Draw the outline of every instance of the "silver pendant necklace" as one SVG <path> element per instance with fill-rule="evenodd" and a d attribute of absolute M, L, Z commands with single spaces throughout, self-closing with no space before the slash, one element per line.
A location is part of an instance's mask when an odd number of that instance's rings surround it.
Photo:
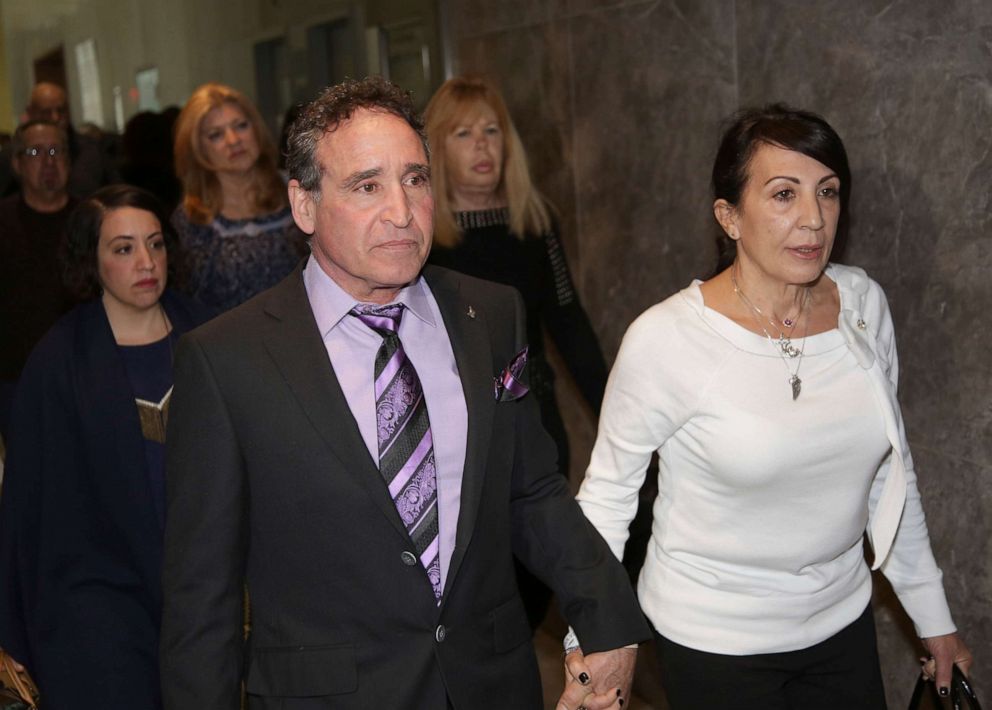
<path fill-rule="evenodd" d="M 737 267 L 736 262 L 731 271 L 731 279 L 735 293 L 752 313 L 757 324 L 781 359 L 789 375 L 789 383 L 791 388 L 793 401 L 797 400 L 802 390 L 802 381 L 798 374 L 801 367 L 808 332 L 809 320 L 807 315 L 801 348 L 796 348 L 791 341 L 792 332 L 808 306 L 811 296 L 809 287 L 806 288 L 798 313 L 794 319 L 788 318 L 782 322 L 790 328 L 790 334 L 788 338 L 782 330 L 777 341 L 771 335 L 762 322 L 765 318 L 775 327 L 775 322 L 771 319 L 766 317 L 747 297 L 740 288 L 737 280 L 735 271 Z M 798 358 L 794 372 L 789 365 L 789 359 Z"/>
<path fill-rule="evenodd" d="M 776 320 L 768 316 L 749 299 L 740 288 L 734 271 L 732 269 L 731 277 L 735 292 L 746 306 L 754 313 L 759 325 L 768 337 L 772 338 L 768 332 L 761 323 L 760 318 L 766 319 L 773 328 L 779 329 L 779 336 L 775 342 L 782 354 L 794 359 L 800 356 L 801 351 L 792 344 L 792 334 L 807 304 L 810 294 L 810 289 L 806 287 L 795 318 L 787 317 L 780 322 L 789 329 L 788 334 L 780 328 Z"/>

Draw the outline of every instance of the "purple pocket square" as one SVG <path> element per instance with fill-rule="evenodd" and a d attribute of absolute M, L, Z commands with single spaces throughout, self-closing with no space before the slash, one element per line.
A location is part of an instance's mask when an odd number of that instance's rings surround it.
<path fill-rule="evenodd" d="M 517 400 L 526 394 L 530 389 L 519 380 L 526 365 L 529 347 L 526 347 L 511 359 L 509 364 L 494 380 L 494 391 L 495 399 L 500 402 Z"/>

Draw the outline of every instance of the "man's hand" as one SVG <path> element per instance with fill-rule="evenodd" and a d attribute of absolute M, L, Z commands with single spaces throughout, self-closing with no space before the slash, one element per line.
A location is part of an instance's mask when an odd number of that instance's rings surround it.
<path fill-rule="evenodd" d="M 556 710 L 617 710 L 623 707 L 629 695 L 637 656 L 637 648 L 622 648 L 604 652 L 594 653 L 584 656 L 580 649 L 570 652 L 565 658 L 565 688 L 556 706 Z"/>
<path fill-rule="evenodd" d="M 942 696 L 947 696 L 951 683 L 953 665 L 958 665 L 962 672 L 967 676 L 972 660 L 972 655 L 957 633 L 920 639 L 932 658 L 923 660 L 923 673 L 929 680 L 935 680 L 938 690 Z"/>

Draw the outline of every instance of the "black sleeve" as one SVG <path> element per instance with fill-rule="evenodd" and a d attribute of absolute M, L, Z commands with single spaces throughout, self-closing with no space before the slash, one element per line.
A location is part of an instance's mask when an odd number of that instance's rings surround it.
<path fill-rule="evenodd" d="M 161 663 L 164 705 L 167 709 L 192 708 L 235 710 L 239 707 L 243 657 L 242 630 L 242 594 L 248 543 L 248 488 L 241 451 L 224 396 L 219 389 L 210 361 L 192 334 L 182 337 L 176 354 L 174 395 L 171 402 L 166 447 L 168 517 L 164 545 Z"/>
<path fill-rule="evenodd" d="M 67 490 L 71 490 L 72 468 L 80 453 L 75 446 L 74 409 L 68 370 L 71 349 L 64 339 L 50 336 L 40 343 L 26 364 L 14 397 L 0 503 L 0 646 L 36 676 L 37 649 L 32 647 L 32 641 L 37 639 L 37 608 L 40 599 L 39 588 L 45 581 L 39 572 L 42 556 L 66 554 L 59 531 L 45 528 L 57 520 L 65 508 L 58 504 Z"/>
<path fill-rule="evenodd" d="M 512 498 L 511 502 L 513 551 L 525 566 L 555 591 L 561 612 L 582 640 L 585 652 L 605 651 L 648 640 L 650 634 L 626 572 L 598 532 L 585 517 L 557 469 L 555 444 L 540 423 L 540 415 L 535 397 L 525 396 L 511 404 L 516 408 Z M 523 302 L 517 297 L 516 333 L 518 349 L 525 341 Z"/>
<path fill-rule="evenodd" d="M 43 441 L 40 433 L 44 430 L 42 405 L 39 397 L 22 395 L 27 390 L 39 395 L 41 391 L 27 370 L 13 408 L 3 484 L 0 494 L 0 583 L 0 646 L 16 660 L 34 671 L 29 649 L 26 615 L 26 600 L 35 596 L 32 570 L 36 569 L 41 517 L 40 505 Z"/>
<path fill-rule="evenodd" d="M 572 282 L 565 255 L 555 228 L 540 237 L 544 246 L 543 254 L 544 290 L 541 300 L 541 319 L 587 402 L 598 415 L 604 394 L 608 372 L 597 338 Z"/>

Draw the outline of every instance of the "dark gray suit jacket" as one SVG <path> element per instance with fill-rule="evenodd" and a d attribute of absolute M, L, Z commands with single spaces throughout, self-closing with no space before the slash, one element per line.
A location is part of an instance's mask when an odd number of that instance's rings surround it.
<path fill-rule="evenodd" d="M 515 585 L 513 553 L 557 592 L 561 609 L 590 652 L 643 640 L 649 635 L 625 573 L 578 508 L 556 468 L 554 445 L 542 428 L 534 397 L 499 403 L 494 396 L 494 378 L 524 346 L 525 324 L 521 299 L 508 288 L 429 266 L 424 274 L 442 312 L 464 389 L 469 425 L 456 543 L 439 607 L 422 566 L 403 562 L 411 543 L 347 405 L 314 321 L 299 268 L 278 286 L 186 336 L 178 349 L 168 444 L 168 520 L 165 545 L 162 663 L 166 709 L 239 708 L 239 681 L 244 678 L 251 708 L 445 708 L 447 702 L 459 710 L 540 708 L 541 691 L 528 622 Z M 247 580 L 252 602 L 252 634 L 246 645 L 241 640 L 242 583 Z"/>

